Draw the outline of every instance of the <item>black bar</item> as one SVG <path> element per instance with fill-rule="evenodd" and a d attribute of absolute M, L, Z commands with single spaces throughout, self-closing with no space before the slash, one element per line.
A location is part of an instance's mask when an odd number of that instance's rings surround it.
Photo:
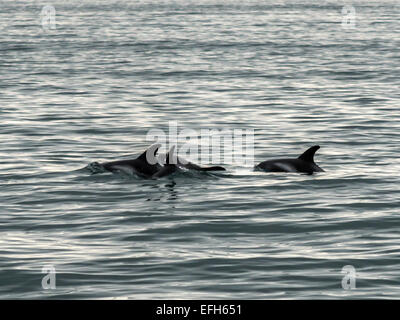
<path fill-rule="evenodd" d="M 14 317 L 18 317 L 25 313 L 31 317 L 35 314 L 42 319 L 48 317 L 54 319 L 67 317 L 72 320 L 78 317 L 82 319 L 86 313 L 92 319 L 97 316 L 104 318 L 113 319 L 122 313 L 124 319 L 156 320 L 171 319 L 177 320 L 184 319 L 224 320 L 249 319 L 263 319 L 298 318 L 302 316 L 309 318 L 316 317 L 320 318 L 330 317 L 348 317 L 352 314 L 358 318 L 364 313 L 369 314 L 383 310 L 387 313 L 393 308 L 394 313 L 399 305 L 398 301 L 384 300 L 371 300 L 367 301 L 353 300 L 319 300 L 315 301 L 287 300 L 170 300 L 151 300 L 147 301 L 141 300 L 50 300 L 2 300 L 0 307 L 4 313 L 6 309 Z"/>

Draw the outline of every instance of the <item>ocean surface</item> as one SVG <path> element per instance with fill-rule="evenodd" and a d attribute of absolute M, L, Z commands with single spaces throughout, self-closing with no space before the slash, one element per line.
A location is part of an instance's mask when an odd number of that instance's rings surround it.
<path fill-rule="evenodd" d="M 344 1 L 122 1 L 47 1 L 48 8 L 42 1 L 1 1 L 0 9 L 0 299 L 313 299 L 400 298 L 400 1 L 352 1 L 353 10 L 343 9 Z M 228 171 L 212 174 L 182 172 L 157 180 L 121 174 L 91 174 L 86 167 L 91 163 L 134 158 L 153 143 L 145 138 L 150 129 L 167 130 L 171 121 L 186 129 L 233 129 L 254 130 L 254 163 L 277 157 L 297 157 L 311 145 L 320 144 L 315 160 L 326 172 L 312 175 L 256 172 L 249 166 L 219 161 Z M 342 267 L 355 269 L 350 282 Z M 54 280 L 55 288 L 45 287 Z"/>

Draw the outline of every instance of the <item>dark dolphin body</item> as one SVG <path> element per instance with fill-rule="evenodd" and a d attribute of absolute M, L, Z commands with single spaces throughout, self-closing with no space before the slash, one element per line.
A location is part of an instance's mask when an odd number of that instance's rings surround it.
<path fill-rule="evenodd" d="M 165 163 L 163 167 L 156 173 L 151 178 L 159 178 L 164 177 L 182 169 L 182 168 L 190 170 L 203 171 L 225 171 L 226 169 L 220 166 L 202 167 L 198 165 L 181 158 L 174 154 L 175 150 L 175 146 L 172 146 L 169 152 L 165 156 Z"/>
<path fill-rule="evenodd" d="M 164 166 L 162 167 L 155 173 L 152 176 L 153 179 L 159 178 L 170 175 L 179 170 L 179 168 L 174 162 L 173 158 L 174 154 L 175 146 L 172 146 L 166 157 Z"/>
<path fill-rule="evenodd" d="M 130 174 L 136 174 L 142 177 L 150 178 L 163 167 L 156 161 L 156 156 L 158 149 L 162 146 L 159 144 L 155 144 L 149 148 L 144 152 L 136 159 L 116 161 L 103 163 L 99 165 L 107 171 L 115 173 L 116 172 L 122 172 Z M 148 159 L 151 159 L 154 164 L 150 163 Z"/>
<path fill-rule="evenodd" d="M 170 160 L 169 162 L 176 164 L 178 168 L 183 168 L 188 170 L 203 171 L 201 172 L 210 171 L 225 171 L 227 170 L 223 167 L 219 166 L 215 166 L 203 167 L 189 161 L 181 157 L 175 156 L 174 157 L 173 152 L 169 151 L 170 156 Z M 168 156 L 166 155 L 160 155 L 160 158 L 165 158 Z M 162 161 L 160 162 L 164 162 L 169 163 L 167 162 L 169 161 Z"/>
<path fill-rule="evenodd" d="M 202 167 L 198 165 L 181 158 L 178 157 L 178 166 L 189 170 L 206 171 L 226 171 L 226 169 L 220 166 Z"/>
<path fill-rule="evenodd" d="M 317 165 L 314 161 L 314 155 L 316 151 L 321 147 L 317 145 L 310 148 L 306 151 L 300 156 L 296 159 L 281 159 L 269 160 L 262 162 L 255 166 L 255 170 L 260 170 L 268 172 L 299 172 L 311 174 L 314 172 L 323 172 L 324 170 Z"/>
<path fill-rule="evenodd" d="M 160 165 L 165 161 L 159 161 L 156 157 L 158 151 L 162 144 L 155 144 L 149 148 L 136 159 L 123 160 L 101 163 L 95 162 L 90 164 L 88 168 L 93 174 L 108 171 L 114 173 L 121 172 L 132 175 L 135 174 L 144 178 L 160 178 L 171 174 L 183 168 L 190 170 L 205 171 L 219 171 L 226 170 L 222 167 L 218 166 L 206 167 L 202 167 L 178 157 L 175 154 L 175 145 L 170 150 L 164 157 L 166 161 L 164 165 Z"/>

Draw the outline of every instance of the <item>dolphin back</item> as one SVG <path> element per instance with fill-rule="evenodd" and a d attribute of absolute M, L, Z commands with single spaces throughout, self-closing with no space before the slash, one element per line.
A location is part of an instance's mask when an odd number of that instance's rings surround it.
<path fill-rule="evenodd" d="M 209 167 L 204 167 L 199 170 L 203 171 L 225 171 L 227 170 L 223 167 L 219 166 L 213 166 Z"/>

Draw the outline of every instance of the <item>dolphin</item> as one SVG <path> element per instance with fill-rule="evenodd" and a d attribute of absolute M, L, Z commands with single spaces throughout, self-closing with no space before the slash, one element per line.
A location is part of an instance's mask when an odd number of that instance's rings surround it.
<path fill-rule="evenodd" d="M 162 144 L 155 144 L 150 147 L 137 158 L 129 160 L 124 160 L 95 164 L 99 165 L 107 171 L 112 172 L 123 172 L 129 174 L 136 174 L 141 177 L 150 178 L 158 171 L 162 168 L 156 159 L 156 155 Z"/>
<path fill-rule="evenodd" d="M 187 160 L 180 157 L 177 157 L 177 162 L 178 166 L 189 170 L 204 171 L 226 171 L 226 169 L 224 167 L 218 166 L 202 167 L 198 165 L 188 161 Z"/>
<path fill-rule="evenodd" d="M 156 172 L 152 175 L 152 178 L 155 179 L 167 176 L 179 170 L 179 168 L 176 163 L 174 156 L 175 146 L 172 146 L 165 159 L 165 164 Z"/>
<path fill-rule="evenodd" d="M 314 153 L 320 148 L 319 144 L 311 147 L 307 150 L 301 155 L 297 158 L 293 159 L 280 159 L 270 160 L 264 161 L 255 166 L 255 170 L 260 171 L 258 170 L 269 172 L 299 172 L 311 174 L 314 172 L 323 172 L 324 170 L 317 165 L 314 161 Z"/>
<path fill-rule="evenodd" d="M 219 166 L 213 166 L 203 167 L 189 161 L 183 158 L 176 155 L 174 158 L 174 163 L 178 166 L 176 167 L 183 168 L 188 170 L 203 171 L 225 171 L 227 170 L 223 167 Z M 163 158 L 162 154 L 161 156 L 160 154 L 160 158 Z M 163 156 L 166 157 L 166 155 Z"/>
<path fill-rule="evenodd" d="M 165 165 L 157 172 L 151 178 L 157 178 L 164 177 L 182 169 L 182 168 L 190 170 L 203 171 L 225 171 L 226 169 L 220 166 L 202 167 L 198 165 L 188 161 L 174 154 L 175 150 L 175 146 L 172 146 L 169 152 L 165 156 Z"/>

